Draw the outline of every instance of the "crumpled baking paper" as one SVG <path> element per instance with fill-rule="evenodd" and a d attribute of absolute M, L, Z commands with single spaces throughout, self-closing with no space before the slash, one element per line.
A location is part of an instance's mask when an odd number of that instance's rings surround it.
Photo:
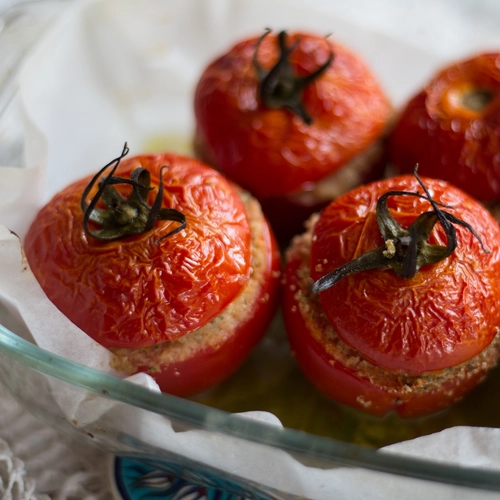
<path fill-rule="evenodd" d="M 309 29 L 333 35 L 365 57 L 398 107 L 443 63 L 443 58 L 360 26 L 334 15 L 327 3 L 314 2 L 314 9 L 304 3 L 281 0 L 192 0 L 164 2 L 157 0 L 105 0 L 76 2 L 65 9 L 56 25 L 27 59 L 20 78 L 20 94 L 24 114 L 25 160 L 22 165 L 0 165 L 0 309 L 2 324 L 45 349 L 85 365 L 120 376 L 109 368 L 109 352 L 80 331 L 48 301 L 32 274 L 22 254 L 22 240 L 37 210 L 55 193 L 74 180 L 95 171 L 117 155 L 127 140 L 133 155 L 166 144 L 179 147 L 193 132 L 192 93 L 198 76 L 205 64 L 240 38 L 262 32 L 263 27 Z M 354 468 L 322 469 L 304 465 L 286 452 L 221 434 L 197 430 L 177 432 L 166 417 L 137 411 L 96 397 L 78 397 L 69 393 L 53 395 L 69 419 L 83 426 L 93 424 L 106 425 L 171 453 L 207 464 L 233 478 L 245 478 L 249 485 L 270 487 L 285 494 L 315 499 L 348 498 L 462 498 L 493 498 L 494 492 L 477 491 Z M 470 467 L 500 470 L 500 429 L 451 428 L 441 433 L 388 447 L 380 452 L 399 454 Z M 280 429 L 281 424 L 275 416 L 264 412 L 250 412 L 233 418 L 256 418 Z M 157 384 L 146 374 L 138 374 L 129 380 L 158 392 Z M 71 335 L 71 344 L 61 342 L 61 337 Z"/>

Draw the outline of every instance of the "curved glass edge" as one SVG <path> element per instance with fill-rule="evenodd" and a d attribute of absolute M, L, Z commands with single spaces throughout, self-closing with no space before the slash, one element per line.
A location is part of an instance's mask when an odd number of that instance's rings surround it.
<path fill-rule="evenodd" d="M 0 351 L 28 367 L 105 397 L 149 411 L 186 422 L 198 428 L 240 438 L 257 443 L 278 448 L 308 458 L 321 461 L 330 466 L 339 465 L 364 468 L 376 471 L 443 483 L 495 491 L 500 491 L 500 473 L 496 471 L 459 467 L 388 453 L 384 453 L 365 447 L 286 428 L 277 427 L 264 422 L 241 418 L 227 412 L 163 393 L 159 394 L 137 385 L 91 368 L 76 363 L 44 350 L 18 336 L 0 324 Z"/>

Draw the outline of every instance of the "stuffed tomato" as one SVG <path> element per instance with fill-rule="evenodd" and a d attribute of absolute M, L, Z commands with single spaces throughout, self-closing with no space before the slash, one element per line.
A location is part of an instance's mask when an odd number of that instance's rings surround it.
<path fill-rule="evenodd" d="M 345 194 L 308 222 L 308 231 L 295 238 L 287 253 L 284 295 L 284 315 L 291 348 L 301 369 L 320 390 L 340 402 L 376 415 L 394 412 L 406 417 L 434 412 L 457 401 L 480 382 L 496 363 L 500 353 L 500 339 L 497 334 L 500 323 L 499 299 L 500 295 L 500 228 L 483 206 L 458 189 L 443 181 L 413 177 L 408 175 L 372 183 Z"/>
<path fill-rule="evenodd" d="M 275 311 L 280 270 L 280 260 L 274 236 L 255 199 L 197 160 L 175 154 L 143 155 L 124 159 L 128 151 L 126 146 L 123 153 L 94 176 L 79 180 L 57 194 L 36 216 L 25 239 L 25 253 L 33 272 L 49 298 L 69 319 L 99 343 L 113 351 L 113 367 L 128 374 L 144 371 L 156 379 L 162 391 L 182 396 L 194 394 L 220 382 L 235 371 L 263 335 Z"/>

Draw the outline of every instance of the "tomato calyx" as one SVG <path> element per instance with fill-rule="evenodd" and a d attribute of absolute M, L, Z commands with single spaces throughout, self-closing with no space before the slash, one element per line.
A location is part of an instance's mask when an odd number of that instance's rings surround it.
<path fill-rule="evenodd" d="M 423 189 L 424 193 L 394 190 L 383 194 L 378 200 L 376 210 L 376 219 L 384 244 L 377 248 L 363 254 L 321 277 L 314 282 L 311 289 L 313 293 L 319 293 L 331 287 L 351 274 L 372 269 L 393 269 L 397 276 L 406 279 L 414 277 L 422 266 L 436 264 L 451 255 L 457 247 L 457 238 L 455 224 L 465 227 L 477 239 L 485 253 L 490 253 L 484 246 L 480 237 L 471 225 L 442 208 L 453 209 L 453 207 L 435 201 L 427 188 L 418 175 L 418 164 L 414 170 L 414 175 L 420 185 Z M 433 210 L 420 214 L 408 228 L 404 229 L 390 214 L 387 204 L 387 199 L 392 196 L 414 196 L 428 201 L 432 205 Z M 434 227 L 439 221 L 445 233 L 447 240 L 446 246 L 431 244 L 427 241 Z"/>
<path fill-rule="evenodd" d="M 260 82 L 259 89 L 259 97 L 261 101 L 266 107 L 275 109 L 286 108 L 296 114 L 309 126 L 312 122 L 312 118 L 305 109 L 302 100 L 302 91 L 322 74 L 326 71 L 333 61 L 334 57 L 333 51 L 331 51 L 327 60 L 313 72 L 303 76 L 294 75 L 292 69 L 289 57 L 295 49 L 300 41 L 300 38 L 288 48 L 286 43 L 287 35 L 286 31 L 279 32 L 277 38 L 280 54 L 277 62 L 267 73 L 258 62 L 258 54 L 259 48 L 263 40 L 272 30 L 267 29 L 257 42 L 253 58 L 253 64 Z"/>
<path fill-rule="evenodd" d="M 152 205 L 147 202 L 149 192 L 154 189 L 150 184 L 150 172 L 146 169 L 141 167 L 134 170 L 131 174 L 129 179 L 113 175 L 117 169 L 122 159 L 128 154 L 129 150 L 126 142 L 121 155 L 104 166 L 91 180 L 84 190 L 80 202 L 81 208 L 84 214 L 83 225 L 86 234 L 98 240 L 109 241 L 132 235 L 141 234 L 152 230 L 157 220 L 169 220 L 179 222 L 180 225 L 158 239 L 156 243 L 183 230 L 187 226 L 186 216 L 176 209 L 162 207 L 163 195 L 163 189 L 162 172 L 167 166 L 160 167 L 160 179 L 157 193 Z M 121 184 L 131 185 L 132 193 L 126 198 L 113 186 Z M 89 203 L 85 200 L 97 182 L 98 190 Z M 91 230 L 89 226 L 89 220 L 99 225 L 101 229 Z M 104 172 L 113 165 L 113 167 L 110 174 L 100 179 Z M 97 208 L 98 201 L 102 201 L 106 208 Z"/>

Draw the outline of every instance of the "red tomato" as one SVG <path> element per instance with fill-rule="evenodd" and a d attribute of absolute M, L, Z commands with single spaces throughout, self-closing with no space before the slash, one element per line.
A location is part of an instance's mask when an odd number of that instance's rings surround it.
<path fill-rule="evenodd" d="M 292 218 L 297 200 L 288 200 L 287 195 L 306 192 L 315 197 L 314 186 L 327 176 L 336 172 L 380 138 L 391 113 L 391 107 L 387 98 L 369 69 L 360 58 L 339 44 L 323 37 L 305 33 L 293 33 L 288 36 L 282 33 L 244 40 L 209 65 L 202 74 L 195 91 L 194 106 L 197 124 L 196 143 L 199 155 L 256 196 L 265 205 L 282 205 L 282 219 Z M 297 91 L 291 101 L 284 101 L 278 91 L 294 87 L 296 82 L 324 67 L 318 77 Z M 271 85 L 263 76 L 268 74 L 280 77 L 272 82 L 279 98 L 266 100 L 263 96 Z M 368 162 L 380 169 L 380 153 Z M 282 62 L 284 49 L 288 66 L 275 66 L 278 61 Z M 361 176 L 370 176 L 374 167 L 369 167 Z M 311 206 L 310 200 L 299 205 Z M 280 56 L 280 42 L 284 48 Z M 273 219 L 274 211 L 267 214 Z"/>
<path fill-rule="evenodd" d="M 180 225 L 174 221 L 158 221 L 150 231 L 108 241 L 99 241 L 85 232 L 80 198 L 91 177 L 75 182 L 59 193 L 39 212 L 26 237 L 25 252 L 33 272 L 51 301 L 82 330 L 107 348 L 147 348 L 163 346 L 207 325 L 224 311 L 243 291 L 249 282 L 253 267 L 252 232 L 244 203 L 233 186 L 219 174 L 196 160 L 174 154 L 141 155 L 122 161 L 113 176 L 130 179 L 133 171 L 142 166 L 150 172 L 152 188 L 148 202 L 152 206 L 158 192 L 160 174 L 163 182 L 162 210 L 176 209 L 186 218 L 187 225 L 183 230 L 165 238 L 161 238 Z M 264 251 L 270 257 L 263 269 L 257 296 L 268 300 L 257 300 L 253 307 L 254 318 L 247 316 L 218 349 L 202 345 L 179 360 L 182 366 L 200 364 L 199 369 L 180 378 L 176 383 L 189 393 L 209 380 L 234 371 L 262 335 L 271 318 L 276 296 L 279 259 L 273 236 L 262 217 L 261 227 L 267 246 Z M 169 375 L 156 368 L 153 374 L 164 388 L 169 386 Z M 132 192 L 129 185 L 120 183 L 114 187 L 126 198 Z M 212 363 L 203 369 L 203 362 L 213 358 L 220 362 L 227 355 L 227 366 Z M 89 194 L 89 200 L 97 190 L 95 186 Z M 91 221 L 92 230 L 97 226 Z"/>
<path fill-rule="evenodd" d="M 403 279 L 390 269 L 373 269 L 352 274 L 315 296 L 310 293 L 309 279 L 315 281 L 346 263 L 384 244 L 375 216 L 377 201 L 384 193 L 394 190 L 416 192 L 421 187 L 413 177 L 407 176 L 378 182 L 356 189 L 337 199 L 323 211 L 309 236 L 310 247 L 297 245 L 289 251 L 285 279 L 284 314 L 291 345 L 299 364 L 307 376 L 322 390 L 339 401 L 376 414 L 383 414 L 392 410 L 406 416 L 431 412 L 450 404 L 475 386 L 496 361 L 500 351 L 495 339 L 500 321 L 500 311 L 497 306 L 500 296 L 500 227 L 479 203 L 445 182 L 428 179 L 424 181 L 435 201 L 454 207 L 447 210 L 473 227 L 490 252 L 484 252 L 479 242 L 467 228 L 456 225 L 457 247 L 451 255 L 438 263 L 421 267 L 414 277 Z M 408 228 L 419 215 L 433 210 L 428 200 L 410 196 L 392 196 L 387 199 L 390 213 L 402 227 Z M 430 234 L 429 243 L 446 246 L 448 238 L 438 223 Z"/>
<path fill-rule="evenodd" d="M 411 99 L 403 111 L 390 137 L 390 157 L 400 172 L 411 172 L 417 162 L 421 174 L 443 179 L 462 189 L 481 201 L 491 201 L 500 198 L 500 53 L 486 53 L 452 65 L 440 71 L 416 96 Z"/>

